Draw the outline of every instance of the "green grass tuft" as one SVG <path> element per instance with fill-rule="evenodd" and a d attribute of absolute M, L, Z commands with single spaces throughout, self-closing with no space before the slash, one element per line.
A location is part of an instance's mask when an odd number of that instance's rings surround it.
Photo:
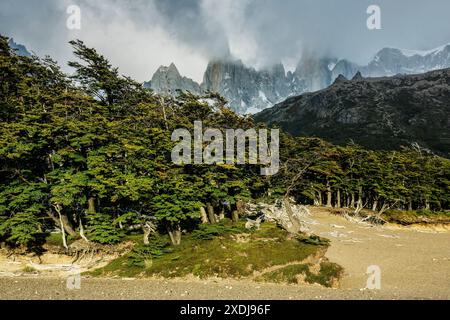
<path fill-rule="evenodd" d="M 418 224 L 437 224 L 441 223 L 446 224 L 450 224 L 450 211 L 436 212 L 428 210 L 417 210 L 411 211 L 393 210 L 389 210 L 383 214 L 383 218 L 389 222 L 394 223 L 405 225 Z"/>
<path fill-rule="evenodd" d="M 336 264 L 328 262 L 322 262 L 320 265 L 320 271 L 316 274 L 311 271 L 311 264 L 293 264 L 265 274 L 256 280 L 269 282 L 280 283 L 297 284 L 302 282 L 306 282 L 312 284 L 319 284 L 326 287 L 333 287 L 336 280 L 341 278 L 343 271 L 342 267 Z"/>

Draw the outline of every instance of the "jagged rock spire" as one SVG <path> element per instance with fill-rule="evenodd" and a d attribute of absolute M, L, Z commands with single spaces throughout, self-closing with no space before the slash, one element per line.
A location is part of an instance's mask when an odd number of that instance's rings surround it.
<path fill-rule="evenodd" d="M 360 71 L 358 71 L 352 79 L 352 81 L 364 80 L 362 79 L 364 79 Z"/>

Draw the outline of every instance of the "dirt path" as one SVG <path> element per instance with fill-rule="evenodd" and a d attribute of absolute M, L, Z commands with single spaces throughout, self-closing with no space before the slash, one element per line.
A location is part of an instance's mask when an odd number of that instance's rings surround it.
<path fill-rule="evenodd" d="M 312 208 L 312 217 L 306 222 L 314 232 L 333 241 L 326 255 L 330 260 L 343 266 L 346 271 L 340 289 L 328 289 L 316 286 L 265 284 L 248 281 L 226 280 L 221 279 L 202 281 L 194 279 L 172 281 L 149 279 L 96 279 L 82 278 L 80 290 L 68 290 L 65 276 L 51 277 L 42 275 L 18 276 L 1 272 L 2 265 L 0 262 L 0 299 L 201 299 L 222 299 L 227 300 L 242 299 L 283 300 L 294 299 L 450 299 L 450 232 L 439 232 L 411 230 L 394 227 L 369 227 L 351 223 L 343 218 L 329 215 L 325 209 Z M 367 266 L 376 265 L 381 268 L 381 290 L 363 290 L 367 282 Z"/>

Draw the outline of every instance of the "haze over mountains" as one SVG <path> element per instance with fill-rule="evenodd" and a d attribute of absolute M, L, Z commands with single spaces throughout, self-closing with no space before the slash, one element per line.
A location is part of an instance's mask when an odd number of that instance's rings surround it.
<path fill-rule="evenodd" d="M 348 79 L 353 78 L 359 70 L 363 77 L 370 77 L 391 76 L 399 74 L 416 74 L 450 67 L 450 43 L 428 51 L 419 51 L 390 48 L 385 48 L 379 51 L 367 65 L 361 66 L 345 59 L 339 60 L 310 53 L 305 53 L 294 71 L 286 72 L 285 68 L 281 63 L 265 69 L 259 70 L 246 66 L 239 60 L 226 59 L 211 61 L 206 70 L 201 84 L 180 75 L 174 63 L 167 67 L 160 67 L 149 82 L 144 84 L 158 93 L 175 94 L 177 90 L 188 91 L 198 94 L 208 91 L 218 92 L 228 100 L 231 108 L 240 113 L 256 113 L 283 101 L 290 97 L 323 89 L 331 85 L 338 76 L 342 75 Z"/>

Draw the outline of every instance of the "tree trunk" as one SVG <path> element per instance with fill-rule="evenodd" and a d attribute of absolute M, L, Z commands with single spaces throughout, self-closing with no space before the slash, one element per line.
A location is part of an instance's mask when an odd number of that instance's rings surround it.
<path fill-rule="evenodd" d="M 329 182 L 327 182 L 327 202 L 326 206 L 329 208 L 333 207 L 332 206 L 332 192 Z"/>
<path fill-rule="evenodd" d="M 208 217 L 206 211 L 204 207 L 201 207 L 200 210 L 202 224 L 208 224 L 209 222 Z"/>
<path fill-rule="evenodd" d="M 66 239 L 65 228 L 64 223 L 62 217 L 61 210 L 61 206 L 58 204 L 54 206 L 57 213 L 58 213 L 60 225 L 62 239 L 64 248 L 67 249 L 68 249 L 68 247 Z"/>
<path fill-rule="evenodd" d="M 413 210 L 412 200 L 410 199 L 409 198 L 408 206 L 408 210 L 411 211 Z"/>
<path fill-rule="evenodd" d="M 90 197 L 88 200 L 88 212 L 91 213 L 96 213 L 95 203 L 95 199 L 94 197 Z"/>
<path fill-rule="evenodd" d="M 425 208 L 426 210 L 430 210 L 431 206 L 430 207 L 430 203 L 428 199 L 426 199 L 425 202 Z"/>
<path fill-rule="evenodd" d="M 378 199 L 374 199 L 372 210 L 373 211 L 377 211 L 378 203 Z"/>
<path fill-rule="evenodd" d="M 215 224 L 217 222 L 215 217 L 214 210 L 213 206 L 209 203 L 207 203 L 207 211 L 210 223 L 213 224 Z"/>
<path fill-rule="evenodd" d="M 358 201 L 362 203 L 363 201 L 363 191 L 362 187 L 359 187 L 357 195 L 358 195 Z"/>
<path fill-rule="evenodd" d="M 245 204 L 242 200 L 238 200 L 236 204 L 237 210 L 239 215 L 242 215 L 244 213 L 245 209 Z"/>
<path fill-rule="evenodd" d="M 389 204 L 387 202 L 383 203 L 383 204 L 379 212 L 378 211 L 378 216 L 380 216 L 380 218 L 383 213 L 384 215 L 384 212 L 390 208 Z"/>
<path fill-rule="evenodd" d="M 225 207 L 222 207 L 221 211 L 219 215 L 219 221 L 221 221 L 221 220 L 225 219 Z"/>
<path fill-rule="evenodd" d="M 64 224 L 65 231 L 70 235 L 70 236 L 75 237 L 77 236 L 77 232 L 73 229 L 68 218 L 65 214 L 61 214 L 61 218 Z"/>
<path fill-rule="evenodd" d="M 341 208 L 341 192 L 339 188 L 337 191 L 337 200 L 336 204 L 337 208 Z"/>
<path fill-rule="evenodd" d="M 355 194 L 353 191 L 351 194 L 350 208 L 355 208 Z"/>
<path fill-rule="evenodd" d="M 319 190 L 318 195 L 318 200 L 319 206 L 322 206 L 323 204 L 322 198 L 322 194 Z"/>
<path fill-rule="evenodd" d="M 354 214 L 355 216 L 359 216 L 360 212 L 364 209 L 364 205 L 361 200 L 358 200 L 357 203 L 357 205 L 355 209 Z"/>
<path fill-rule="evenodd" d="M 181 226 L 178 224 L 177 223 L 175 227 L 170 227 L 169 226 L 168 231 L 172 244 L 175 246 L 177 246 L 181 244 Z"/>
<path fill-rule="evenodd" d="M 237 223 L 239 220 L 239 214 L 237 210 L 233 210 L 232 213 L 232 219 L 233 223 Z"/>
<path fill-rule="evenodd" d="M 156 232 L 156 225 L 149 221 L 148 221 L 144 223 L 143 222 L 142 229 L 144 233 L 143 237 L 143 241 L 144 245 L 148 245 L 150 244 L 149 239 L 150 235 L 155 232 Z"/>
<path fill-rule="evenodd" d="M 232 219 L 233 223 L 235 223 L 239 222 L 240 216 L 244 214 L 245 212 L 245 204 L 242 200 L 238 200 L 236 203 L 236 210 L 232 210 L 231 216 L 232 214 Z"/>
<path fill-rule="evenodd" d="M 144 228 L 144 230 L 143 241 L 144 245 L 148 245 L 150 244 L 149 239 L 149 237 L 151 233 L 151 229 L 149 228 Z"/>
<path fill-rule="evenodd" d="M 62 220 L 64 225 L 65 231 L 66 232 L 70 235 L 74 237 L 76 237 L 77 236 L 77 232 L 72 228 L 68 219 L 66 215 L 64 215 L 61 211 L 61 219 L 59 216 L 57 217 L 54 216 L 50 210 L 47 214 L 54 222 L 55 224 L 60 226 L 61 224 L 61 220 Z M 62 208 L 61 207 L 57 208 L 62 210 Z M 56 207 L 54 205 L 55 209 L 56 211 Z"/>
<path fill-rule="evenodd" d="M 87 242 L 89 242 L 89 241 L 85 235 L 84 230 L 84 229 L 81 218 L 80 216 L 79 221 L 79 233 L 81 238 Z"/>

